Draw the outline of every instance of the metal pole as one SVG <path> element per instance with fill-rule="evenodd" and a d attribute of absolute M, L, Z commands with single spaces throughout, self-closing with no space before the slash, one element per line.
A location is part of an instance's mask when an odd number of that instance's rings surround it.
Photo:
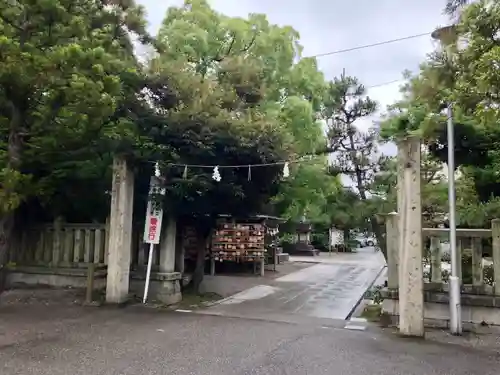
<path fill-rule="evenodd" d="M 451 262 L 451 275 L 449 279 L 450 321 L 450 329 L 452 334 L 457 335 L 462 335 L 460 284 L 460 278 L 458 274 L 459 266 L 458 262 L 461 262 L 461 254 L 457 254 L 456 237 L 456 206 L 455 177 L 455 156 L 453 118 L 452 104 L 450 103 L 447 108 L 447 129 L 448 151 L 448 188 L 449 210 L 449 235 Z"/>
<path fill-rule="evenodd" d="M 153 255 L 154 248 L 154 244 L 150 243 L 148 260 L 146 277 L 144 293 L 143 300 L 143 304 L 145 304 L 147 300 L 148 292 L 149 288 L 151 271 Z"/>

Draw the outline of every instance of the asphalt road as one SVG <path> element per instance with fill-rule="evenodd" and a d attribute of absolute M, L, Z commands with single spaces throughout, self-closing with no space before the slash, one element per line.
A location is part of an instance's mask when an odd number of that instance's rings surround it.
<path fill-rule="evenodd" d="M 292 324 L 259 320 L 159 311 L 145 308 L 73 310 L 59 316 L 49 309 L 38 314 L 35 322 L 31 317 L 34 312 L 0 314 L 0 375 L 47 375 L 151 375 L 155 374 L 204 375 L 292 375 L 347 374 L 358 375 L 467 374 L 499 374 L 500 354 L 491 349 L 481 350 L 454 345 L 438 345 L 424 341 L 404 339 L 382 332 L 358 332 L 337 328 L 327 328 L 312 323 Z"/>

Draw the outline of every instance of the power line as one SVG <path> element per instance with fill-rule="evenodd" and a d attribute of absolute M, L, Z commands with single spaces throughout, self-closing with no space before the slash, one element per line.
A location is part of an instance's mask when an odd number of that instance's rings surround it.
<path fill-rule="evenodd" d="M 404 81 L 404 79 L 398 79 L 394 80 L 381 83 L 368 86 L 365 86 L 365 89 L 369 89 L 376 88 L 392 84 L 399 82 Z"/>
<path fill-rule="evenodd" d="M 366 86 L 363 85 L 366 91 L 367 90 L 377 88 L 393 84 L 395 83 L 404 81 L 406 79 L 397 79 L 385 82 L 384 82 L 377 84 Z M 347 94 L 346 97 L 354 97 L 357 95 L 353 94 Z"/>
<path fill-rule="evenodd" d="M 364 45 L 337 50 L 318 54 L 307 57 L 309 58 L 315 58 L 345 53 L 358 50 L 375 47 L 398 42 L 417 38 L 430 35 L 432 33 L 428 32 L 426 33 L 422 33 L 394 39 Z"/>
<path fill-rule="evenodd" d="M 419 38 L 425 36 L 429 36 L 432 32 L 427 32 L 425 33 L 421 33 L 389 40 L 368 44 L 344 49 L 327 52 L 306 57 L 309 58 L 315 58 L 345 53 L 358 50 L 380 46 L 413 39 Z M 403 79 L 398 79 L 390 81 L 381 83 L 368 86 L 365 86 L 365 89 L 369 89 L 376 88 L 384 86 L 403 81 Z"/>

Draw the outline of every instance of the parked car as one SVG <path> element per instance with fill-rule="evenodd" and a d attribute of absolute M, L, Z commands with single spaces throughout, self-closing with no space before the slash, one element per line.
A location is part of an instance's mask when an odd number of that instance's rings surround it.
<path fill-rule="evenodd" d="M 370 236 L 366 236 L 360 235 L 361 236 L 357 236 L 355 239 L 360 247 L 370 247 L 375 246 L 377 242 L 375 237 Z"/>

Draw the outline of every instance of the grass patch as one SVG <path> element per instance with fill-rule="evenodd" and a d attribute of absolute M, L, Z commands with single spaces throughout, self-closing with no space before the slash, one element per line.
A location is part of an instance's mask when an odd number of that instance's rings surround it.
<path fill-rule="evenodd" d="M 361 315 L 364 318 L 371 322 L 379 322 L 382 312 L 382 306 L 379 304 L 367 304 L 369 305 L 365 306 Z"/>

